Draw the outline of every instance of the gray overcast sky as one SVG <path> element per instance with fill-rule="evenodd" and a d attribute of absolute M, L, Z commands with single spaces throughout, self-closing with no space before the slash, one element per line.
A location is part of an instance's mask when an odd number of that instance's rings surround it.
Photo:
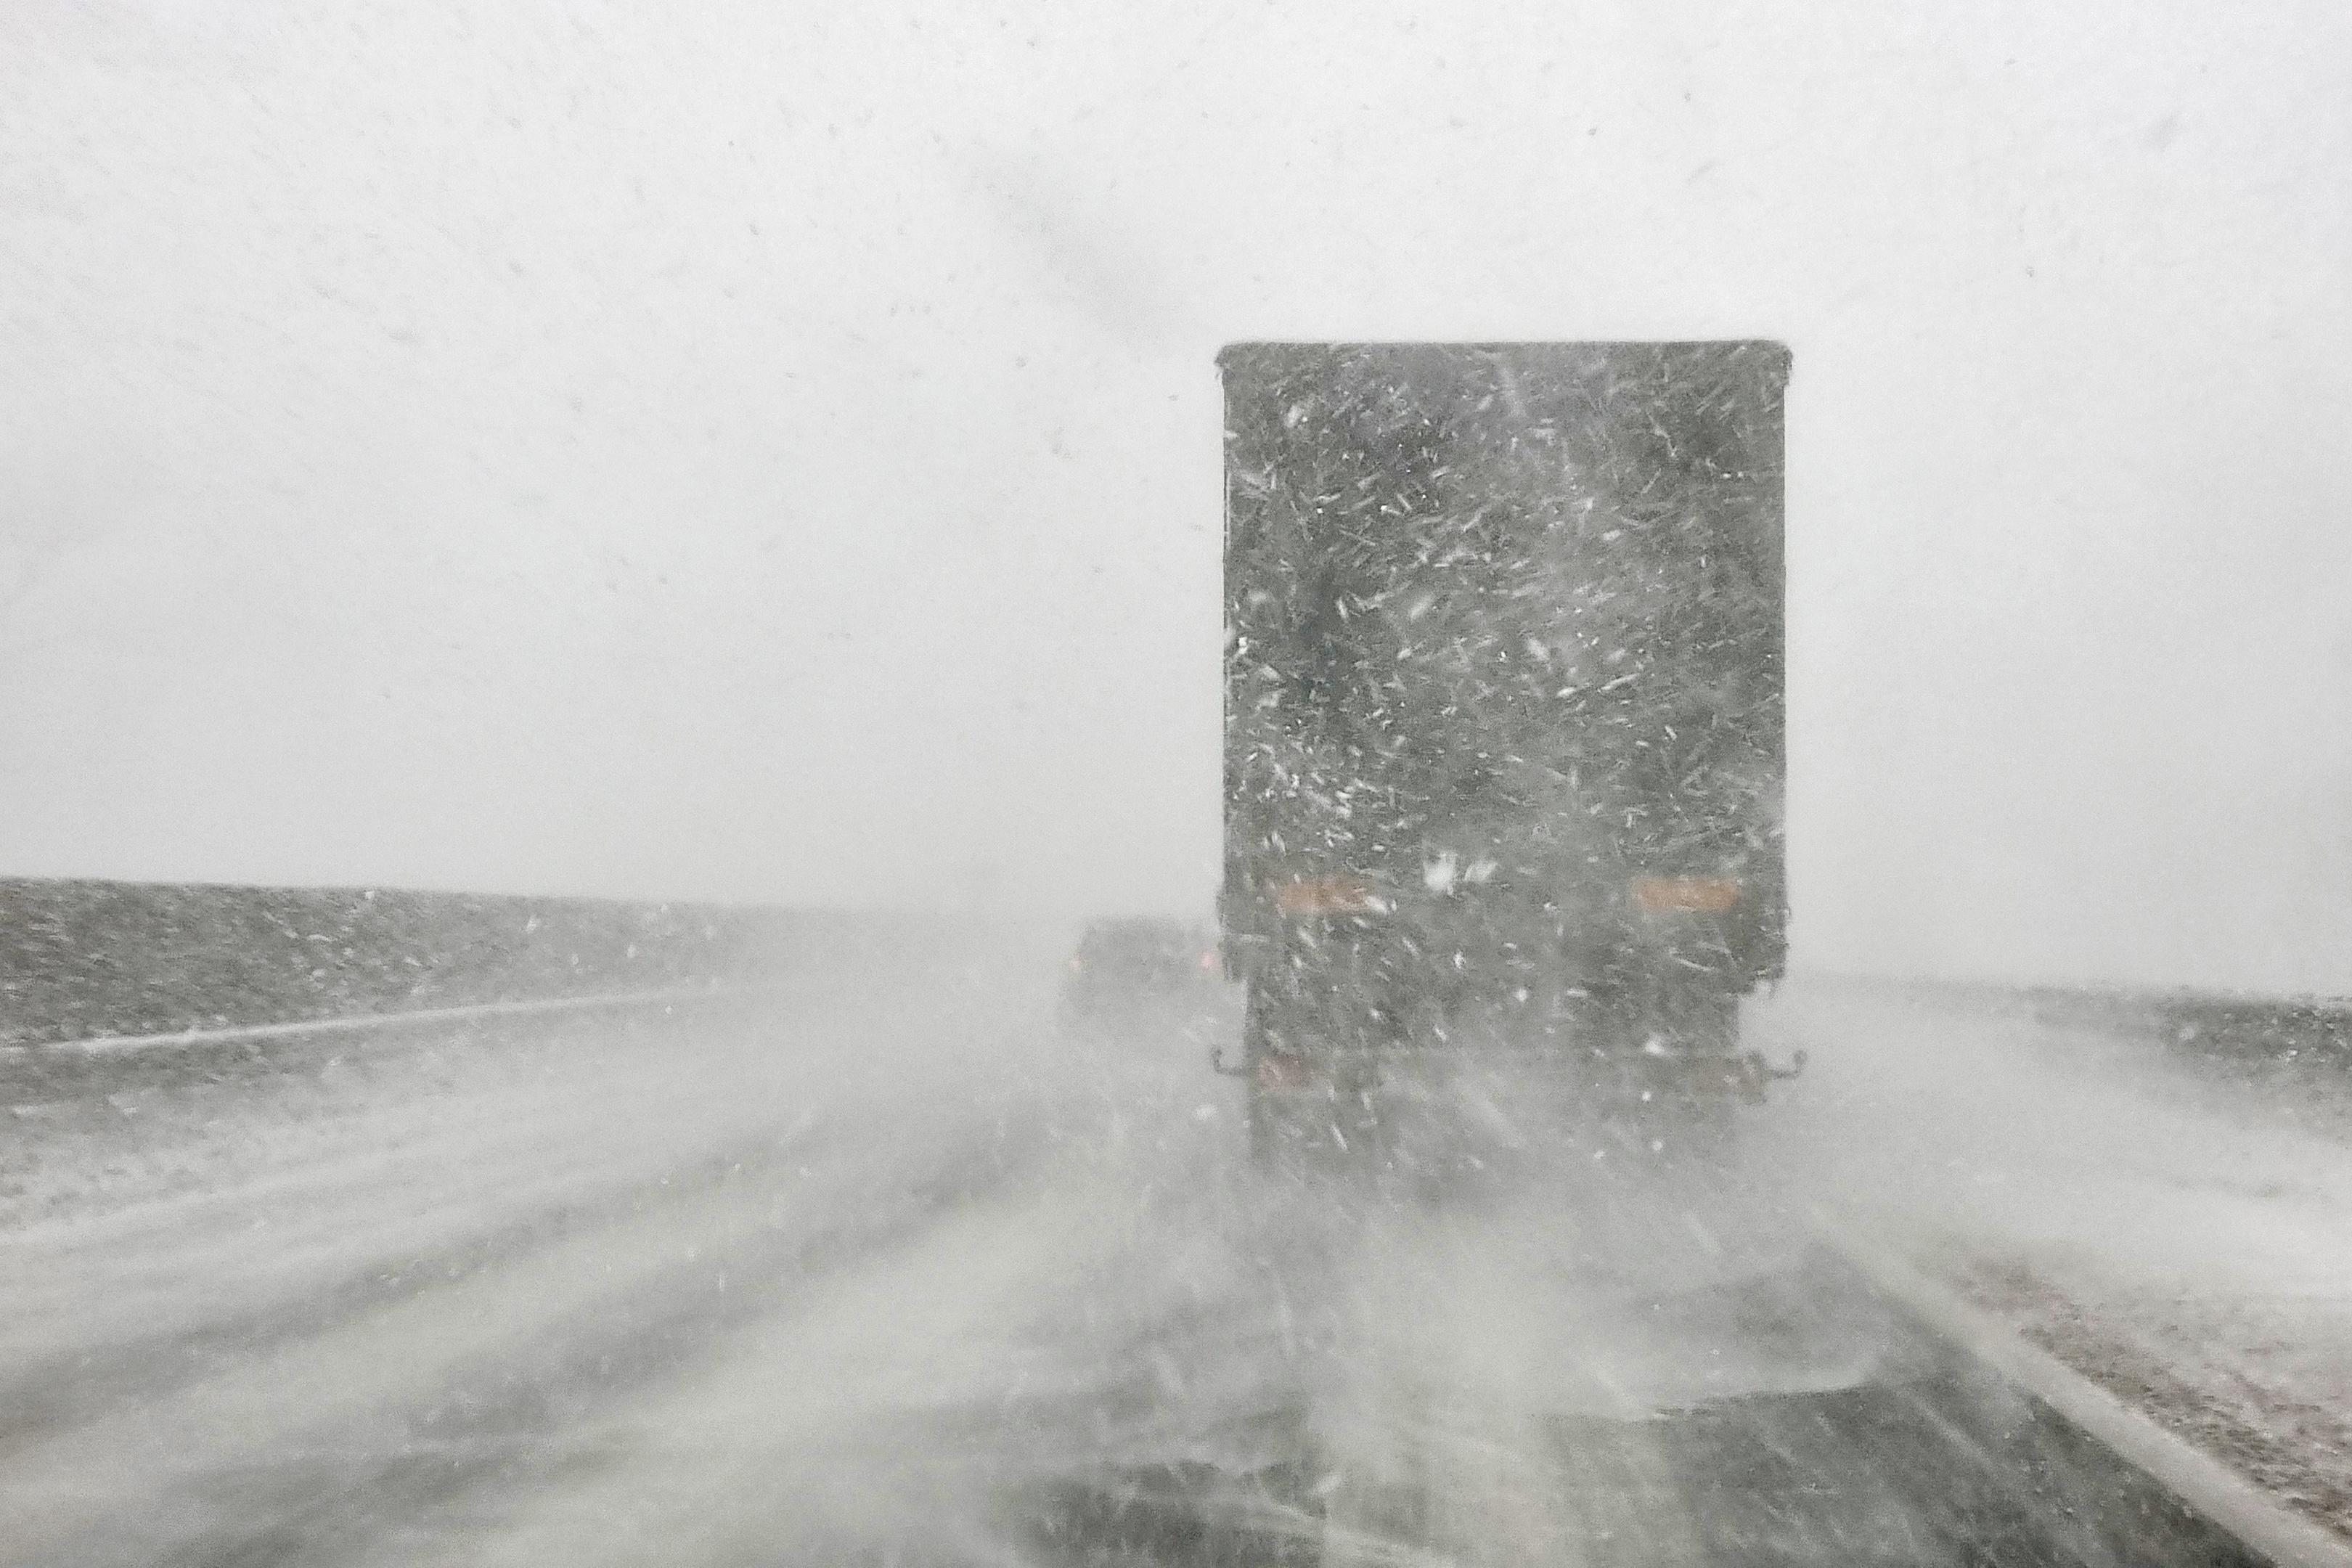
<path fill-rule="evenodd" d="M 1784 337 L 1797 351 L 1791 437 L 1792 844 L 1801 962 L 2352 990 L 2352 24 L 2335 4 L 1564 4 L 1021 7 L 309 0 L 8 0 L 0 26 L 0 871 L 867 901 L 952 897 L 975 862 L 1063 904 L 1206 906 L 1217 857 L 1218 343 L 1241 337 Z"/>

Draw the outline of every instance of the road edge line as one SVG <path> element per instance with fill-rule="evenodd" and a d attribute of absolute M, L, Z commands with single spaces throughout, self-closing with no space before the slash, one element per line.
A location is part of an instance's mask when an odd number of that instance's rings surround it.
<path fill-rule="evenodd" d="M 1819 1232 L 1883 1296 L 2063 1418 L 2255 1552 L 2284 1568 L 2352 1568 L 2352 1543 L 2283 1503 L 2242 1475 L 2019 1334 L 2013 1328 L 1932 1279 L 1879 1240 L 1835 1220 L 1817 1219 Z"/>

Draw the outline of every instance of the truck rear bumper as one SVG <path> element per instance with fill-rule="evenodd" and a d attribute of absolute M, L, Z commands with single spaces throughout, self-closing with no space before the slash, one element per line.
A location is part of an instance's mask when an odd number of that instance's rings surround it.
<path fill-rule="evenodd" d="M 1293 1168 L 1365 1168 L 1443 1181 L 1566 1158 L 1673 1159 L 1723 1148 L 1739 1106 L 1759 1102 L 1772 1071 L 1752 1054 L 1593 1056 L 1492 1044 L 1436 1050 L 1373 1050 L 1301 1059 L 1276 1076 L 1255 1072 L 1249 1080 L 1251 1150 L 1261 1163 Z"/>

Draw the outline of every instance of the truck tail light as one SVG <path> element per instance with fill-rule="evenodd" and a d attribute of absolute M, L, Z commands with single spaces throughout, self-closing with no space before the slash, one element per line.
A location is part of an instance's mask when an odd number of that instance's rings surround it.
<path fill-rule="evenodd" d="M 1382 908 L 1371 887 L 1343 876 L 1297 879 L 1274 886 L 1273 898 L 1277 911 L 1286 917 L 1296 918 L 1323 915 L 1348 915 L 1377 912 Z"/>
<path fill-rule="evenodd" d="M 1307 1061 L 1302 1058 L 1280 1053 L 1267 1053 L 1257 1058 L 1253 1075 L 1254 1082 L 1261 1089 L 1278 1090 L 1295 1090 L 1308 1088 L 1313 1080 L 1313 1074 Z"/>
<path fill-rule="evenodd" d="M 1677 913 L 1724 914 L 1737 907 L 1742 893 L 1742 884 L 1735 879 L 1717 877 L 1638 877 L 1632 879 L 1628 889 L 1633 905 L 1644 914 L 1671 914 Z"/>

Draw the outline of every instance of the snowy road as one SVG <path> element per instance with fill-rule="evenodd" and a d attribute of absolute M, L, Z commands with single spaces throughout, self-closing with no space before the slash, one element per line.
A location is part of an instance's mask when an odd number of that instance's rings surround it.
<path fill-rule="evenodd" d="M 2030 1483 L 1955 1447 L 1948 1367 L 1810 1239 L 1811 1193 L 1779 1171 L 1623 1174 L 1580 1152 L 1547 1151 L 1504 1185 L 1439 1205 L 1257 1178 L 1244 1164 L 1230 1086 L 1204 1072 L 1197 1041 L 1058 1041 L 1041 984 L 996 964 L 850 978 L 771 1005 L 716 1004 L 667 1019 L 536 1025 L 388 1051 L 349 1094 L 320 1088 L 352 1062 L 303 1061 L 284 1097 L 150 1096 L 139 1161 L 21 1163 L 0 1259 L 0 1563 L 231 1564 L 1269 1562 L 1914 1563 L 2086 1560 L 2098 1543 L 2027 1498 Z"/>

